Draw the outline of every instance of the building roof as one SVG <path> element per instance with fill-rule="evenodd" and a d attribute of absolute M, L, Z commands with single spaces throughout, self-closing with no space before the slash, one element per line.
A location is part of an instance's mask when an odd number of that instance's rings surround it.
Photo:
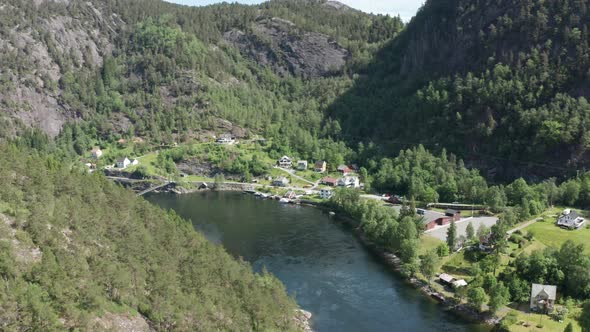
<path fill-rule="evenodd" d="M 95 147 L 90 151 L 92 152 L 96 152 L 101 151 L 100 147 Z"/>
<path fill-rule="evenodd" d="M 348 166 L 344 165 L 339 165 L 337 169 L 339 171 L 343 171 L 350 170 L 350 168 Z"/>
<path fill-rule="evenodd" d="M 123 157 L 125 158 L 121 158 L 117 159 L 117 163 L 122 163 L 126 160 L 130 161 L 129 160 L 127 157 Z"/>
<path fill-rule="evenodd" d="M 308 164 L 308 161 L 306 160 L 300 160 L 299 159 L 298 164 Z"/>
<path fill-rule="evenodd" d="M 445 212 L 445 214 L 450 215 L 455 215 L 461 212 L 453 209 L 447 209 Z"/>
<path fill-rule="evenodd" d="M 456 279 L 452 276 L 448 274 L 444 273 L 439 275 L 439 279 L 448 283 L 451 283 Z"/>
<path fill-rule="evenodd" d="M 457 280 L 452 284 L 456 287 L 463 287 L 468 285 L 466 281 L 463 279 L 459 279 L 461 280 Z"/>
<path fill-rule="evenodd" d="M 532 284 L 531 294 L 531 298 L 537 297 L 537 296 L 543 292 L 545 292 L 546 293 L 549 300 L 555 300 L 556 298 L 556 286 L 552 285 L 548 285 L 536 284 Z"/>
<path fill-rule="evenodd" d="M 337 183 L 338 181 L 337 179 L 330 177 L 325 177 L 321 179 L 321 182 L 324 183 Z"/>
<path fill-rule="evenodd" d="M 279 160 L 287 160 L 291 161 L 291 157 L 290 159 L 289 157 L 285 155 L 286 156 L 282 156 Z"/>
<path fill-rule="evenodd" d="M 315 162 L 315 167 L 320 168 L 324 166 L 325 163 L 326 165 L 326 162 L 322 160 L 318 161 Z"/>

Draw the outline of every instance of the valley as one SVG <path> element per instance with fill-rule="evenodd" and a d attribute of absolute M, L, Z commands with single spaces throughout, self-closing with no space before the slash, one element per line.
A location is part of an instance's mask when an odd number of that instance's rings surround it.
<path fill-rule="evenodd" d="M 256 5 L 221 3 L 205 6 L 182 6 L 158 0 L 7 0 L 0 3 L 0 220 L 0 330 L 124 330 L 127 323 L 141 330 L 302 330 L 299 307 L 313 306 L 319 331 L 337 330 L 352 314 L 340 312 L 341 305 L 368 306 L 357 329 L 382 330 L 393 323 L 374 316 L 391 309 L 391 297 L 373 304 L 366 296 L 384 290 L 413 307 L 411 327 L 431 330 L 437 318 L 457 330 L 471 324 L 437 311 L 445 308 L 506 331 L 590 330 L 590 237 L 587 219 L 590 206 L 590 138 L 588 1 L 428 0 L 409 22 L 397 16 L 367 13 L 331 0 L 272 0 Z M 314 215 L 304 222 L 325 236 L 323 227 L 331 227 L 329 234 L 354 244 L 354 250 L 339 255 L 358 257 L 351 272 L 343 257 L 337 257 L 330 278 L 345 270 L 354 281 L 369 273 L 376 286 L 357 293 L 330 286 L 324 288 L 338 304 L 316 305 L 322 298 L 309 292 L 302 301 L 293 292 L 298 281 L 285 277 L 285 271 L 296 271 L 297 265 L 274 260 L 240 259 L 243 251 L 230 247 L 241 239 L 217 243 L 200 225 L 234 223 L 241 216 L 203 213 L 207 201 L 214 207 L 229 201 L 228 211 L 257 203 L 276 214 L 264 224 L 216 232 L 231 235 L 279 230 L 280 208 L 287 208 L 285 229 L 297 229 L 295 217 L 303 203 L 332 213 L 349 225 L 344 234 L 325 216 Z M 295 204 L 280 205 L 227 191 L 253 191 Z M 395 266 L 391 276 L 366 254 L 367 249 Z M 405 282 L 442 303 L 441 307 L 413 296 Z M 148 202 L 153 197 L 176 211 L 167 212 Z M 192 198 L 198 209 L 182 215 Z M 293 235 L 288 242 L 305 242 L 303 235 Z M 340 252 L 336 242 L 325 254 Z M 312 243 L 322 253 L 322 243 Z"/>

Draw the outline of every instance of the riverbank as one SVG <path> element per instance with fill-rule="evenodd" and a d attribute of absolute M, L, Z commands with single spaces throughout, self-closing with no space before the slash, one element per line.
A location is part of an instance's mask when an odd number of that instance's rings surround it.
<path fill-rule="evenodd" d="M 414 277 L 406 277 L 401 274 L 401 259 L 385 248 L 369 240 L 362 231 L 359 226 L 359 222 L 347 216 L 343 216 L 339 215 L 338 217 L 352 227 L 354 233 L 361 243 L 376 257 L 404 280 L 406 284 L 420 291 L 425 296 L 437 303 L 444 309 L 469 321 L 489 326 L 490 330 L 500 322 L 500 320 L 487 314 L 477 312 L 466 304 L 459 303 L 454 299 L 448 299 L 429 286 L 427 283 Z"/>

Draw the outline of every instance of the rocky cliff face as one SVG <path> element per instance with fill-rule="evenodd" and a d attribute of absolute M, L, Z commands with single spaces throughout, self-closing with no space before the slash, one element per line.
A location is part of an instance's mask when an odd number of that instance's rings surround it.
<path fill-rule="evenodd" d="M 251 33 L 235 29 L 229 31 L 224 34 L 224 40 L 238 47 L 242 54 L 262 65 L 271 67 L 274 71 L 283 76 L 290 74 L 306 78 L 314 78 L 333 75 L 342 71 L 350 55 L 348 51 L 326 35 L 314 32 L 304 32 L 300 30 L 291 22 L 278 18 L 261 18 L 252 25 Z"/>
<path fill-rule="evenodd" d="M 0 136 L 13 136 L 20 125 L 40 128 L 51 137 L 58 135 L 64 123 L 79 118 L 77 106 L 64 104 L 60 83 L 65 66 L 85 67 L 98 67 L 102 65 L 103 57 L 111 53 L 113 48 L 113 40 L 124 23 L 114 14 L 106 16 L 90 2 L 79 3 L 80 17 L 72 16 L 64 9 L 62 15 L 43 15 L 43 11 L 60 12 L 60 6 L 66 6 L 68 1 L 54 2 L 37 1 L 30 3 L 28 9 L 23 11 L 23 6 L 1 5 L 2 17 L 10 17 L 15 22 L 14 26 L 8 24 L 0 35 L 0 73 L 0 116 L 6 120 Z"/>

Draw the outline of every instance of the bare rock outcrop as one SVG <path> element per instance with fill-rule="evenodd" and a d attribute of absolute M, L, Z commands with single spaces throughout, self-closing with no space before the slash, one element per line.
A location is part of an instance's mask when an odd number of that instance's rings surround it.
<path fill-rule="evenodd" d="M 284 76 L 289 74 L 307 78 L 313 78 L 332 75 L 341 71 L 344 67 L 350 55 L 349 51 L 325 34 L 301 31 L 291 22 L 278 18 L 261 18 L 253 24 L 251 33 L 235 29 L 229 31 L 224 34 L 224 39 L 239 48 L 241 53 L 262 65 L 271 67 L 277 73 Z"/>

